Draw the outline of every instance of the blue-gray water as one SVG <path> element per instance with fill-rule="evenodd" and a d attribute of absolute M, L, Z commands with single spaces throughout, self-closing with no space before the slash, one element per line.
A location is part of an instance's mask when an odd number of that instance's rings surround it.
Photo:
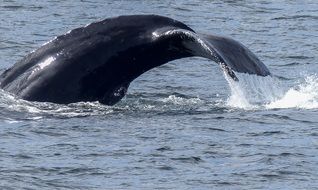
<path fill-rule="evenodd" d="M 247 85 L 228 82 L 217 65 L 205 59 L 192 58 L 175 61 L 146 73 L 132 83 L 126 98 L 113 108 L 95 103 L 80 103 L 68 105 L 59 105 L 44 103 L 33 103 L 19 100 L 4 92 L 0 91 L 0 189 L 184 189 L 316 189 L 318 185 L 318 79 L 318 1 L 250 1 L 209 1 L 205 0 L 185 1 L 164 0 L 160 1 L 134 0 L 109 1 L 95 0 L 68 1 L 56 0 L 41 1 L 31 0 L 0 0 L 0 70 L 8 68 L 25 55 L 47 41 L 76 27 L 82 26 L 94 21 L 123 14 L 160 14 L 180 20 L 199 32 L 229 36 L 241 42 L 259 56 L 277 78 L 273 79 L 259 79 L 258 77 L 240 76 Z"/>

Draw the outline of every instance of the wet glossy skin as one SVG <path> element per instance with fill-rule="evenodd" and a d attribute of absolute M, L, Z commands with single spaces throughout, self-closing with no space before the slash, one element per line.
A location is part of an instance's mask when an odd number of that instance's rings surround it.
<path fill-rule="evenodd" d="M 130 82 L 145 72 L 155 67 L 176 59 L 193 56 L 199 56 L 208 58 L 218 63 L 233 79 L 237 80 L 234 71 L 265 76 L 270 74 L 265 65 L 251 52 L 241 44 L 228 38 L 197 34 L 185 24 L 169 18 L 155 15 L 133 15 L 112 18 L 91 24 L 85 27 L 75 29 L 64 35 L 60 36 L 49 42 L 27 56 L 11 68 L 4 72 L 0 77 L 1 88 L 27 100 L 60 103 L 69 103 L 83 101 L 97 101 L 109 105 L 113 105 L 125 96 Z"/>

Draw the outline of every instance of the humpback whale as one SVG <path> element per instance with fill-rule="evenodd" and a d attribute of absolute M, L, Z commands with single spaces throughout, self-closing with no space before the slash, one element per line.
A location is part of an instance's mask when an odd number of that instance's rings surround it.
<path fill-rule="evenodd" d="M 142 74 L 151 69 L 176 59 L 197 56 L 203 57 L 211 60 L 218 64 L 227 75 L 234 80 L 239 80 L 234 72 L 253 74 L 263 76 L 271 75 L 267 68 L 250 50 L 240 43 L 230 38 L 219 36 L 198 33 L 183 23 L 167 17 L 155 15 L 126 15 L 107 19 L 92 23 L 84 27 L 77 28 L 46 43 L 36 50 L 27 55 L 21 60 L 0 75 L 0 88 L 13 94 L 20 98 L 31 101 L 50 102 L 64 104 L 82 101 L 98 101 L 103 104 L 112 105 L 118 102 L 124 97 L 131 82 Z"/>

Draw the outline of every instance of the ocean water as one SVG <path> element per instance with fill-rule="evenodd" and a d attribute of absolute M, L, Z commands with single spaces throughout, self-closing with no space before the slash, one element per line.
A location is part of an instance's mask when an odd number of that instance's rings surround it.
<path fill-rule="evenodd" d="M 174 61 L 147 72 L 132 83 L 126 97 L 119 103 L 114 106 L 105 106 L 95 102 L 83 102 L 66 105 L 60 105 L 49 103 L 37 103 L 24 101 L 0 90 L 0 189 L 181 189 L 318 189 L 318 2 L 313 0 L 299 1 L 254 1 L 250 0 L 238 1 L 211 1 L 203 0 L 187 1 L 163 0 L 159 1 L 133 0 L 108 1 L 96 0 L 67 1 L 57 0 L 39 1 L 33 0 L 0 0 L 0 70 L 10 67 L 28 53 L 55 37 L 75 28 L 109 17 L 127 14 L 158 14 L 172 17 L 185 23 L 198 32 L 232 37 L 244 44 L 268 66 L 274 77 L 258 77 L 239 73 L 239 83 L 228 80 L 216 64 L 201 58 L 190 58 Z"/>

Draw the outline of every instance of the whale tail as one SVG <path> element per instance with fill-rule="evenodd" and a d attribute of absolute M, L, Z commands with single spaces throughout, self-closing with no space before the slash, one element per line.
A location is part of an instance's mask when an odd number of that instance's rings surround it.
<path fill-rule="evenodd" d="M 209 45 L 209 47 L 215 51 L 217 55 L 221 58 L 226 66 L 237 72 L 244 73 L 253 74 L 262 76 L 266 76 L 271 75 L 267 67 L 259 60 L 257 56 L 246 47 L 242 44 L 230 38 L 223 37 L 203 34 L 201 36 L 206 40 Z"/>
<path fill-rule="evenodd" d="M 156 67 L 176 59 L 195 56 L 200 56 L 214 61 L 223 69 L 224 73 L 234 80 L 238 80 L 235 72 L 266 76 L 271 74 L 266 67 L 248 48 L 236 41 L 229 38 L 197 33 L 186 25 L 178 21 L 165 17 L 153 15 L 127 15 L 108 19 L 75 29 L 64 35 L 59 36 L 28 55 L 0 75 L 0 88 L 10 92 L 25 100 L 61 103 L 69 103 L 81 101 L 99 101 L 108 105 L 112 105 L 119 101 L 125 94 L 130 83 L 142 74 Z"/>
<path fill-rule="evenodd" d="M 242 44 L 232 39 L 224 37 L 204 34 L 198 34 L 193 31 L 183 29 L 173 28 L 167 28 L 165 29 L 160 29 L 152 33 L 156 38 L 169 38 L 174 42 L 178 41 L 177 39 L 181 40 L 182 46 L 192 56 L 199 56 L 207 58 L 217 63 L 228 76 L 237 81 L 238 79 L 235 74 L 235 72 L 253 74 L 261 76 L 266 76 L 271 75 L 269 71 L 265 65 L 247 48 Z M 176 47 L 180 48 L 180 44 L 177 44 Z M 180 52 L 183 53 L 184 49 L 181 49 Z"/>

